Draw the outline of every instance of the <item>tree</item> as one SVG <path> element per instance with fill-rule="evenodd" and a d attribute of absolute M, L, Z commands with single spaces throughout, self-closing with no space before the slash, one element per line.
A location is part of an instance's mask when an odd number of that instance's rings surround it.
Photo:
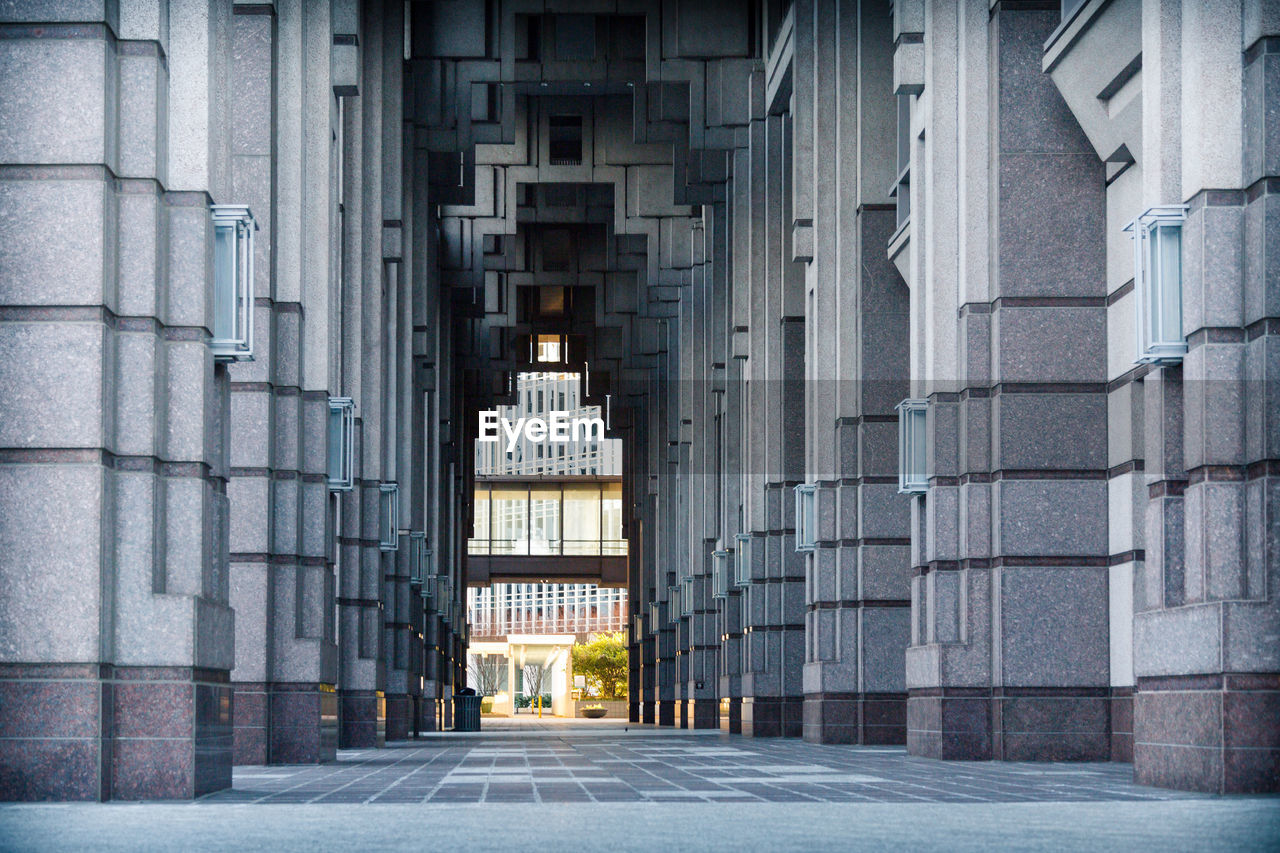
<path fill-rule="evenodd" d="M 523 669 L 523 694 L 530 697 L 536 702 L 536 697 L 544 693 L 544 684 L 549 681 L 549 673 L 542 664 L 526 664 Z"/>
<path fill-rule="evenodd" d="M 495 655 L 473 655 L 469 667 L 470 680 L 480 696 L 493 696 L 502 690 L 503 669 L 500 657 Z"/>
<path fill-rule="evenodd" d="M 572 649 L 572 662 L 574 672 L 585 676 L 589 684 L 599 691 L 601 698 L 610 699 L 626 698 L 628 674 L 628 651 L 625 636 L 620 632 L 596 634 L 588 643 L 574 645 Z"/>

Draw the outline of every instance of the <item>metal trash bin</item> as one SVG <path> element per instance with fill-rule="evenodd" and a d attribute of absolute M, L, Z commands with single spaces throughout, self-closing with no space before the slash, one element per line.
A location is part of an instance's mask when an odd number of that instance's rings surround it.
<path fill-rule="evenodd" d="M 481 704 L 483 697 L 473 694 L 469 695 L 460 693 L 454 695 L 454 732 L 479 732 L 481 727 Z"/>

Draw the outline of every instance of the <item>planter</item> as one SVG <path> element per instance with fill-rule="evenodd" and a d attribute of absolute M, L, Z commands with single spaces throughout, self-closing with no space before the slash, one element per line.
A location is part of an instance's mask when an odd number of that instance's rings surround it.
<path fill-rule="evenodd" d="M 484 714 L 492 713 L 494 705 L 494 697 L 484 697 L 481 702 L 481 712 Z"/>
<path fill-rule="evenodd" d="M 606 716 L 607 710 L 603 708 L 584 708 L 582 711 L 583 716 L 585 717 L 594 719 Z"/>

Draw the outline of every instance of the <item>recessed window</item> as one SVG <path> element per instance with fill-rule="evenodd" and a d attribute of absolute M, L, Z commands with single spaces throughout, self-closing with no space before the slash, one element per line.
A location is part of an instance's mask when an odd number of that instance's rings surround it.
<path fill-rule="evenodd" d="M 658 630 L 660 611 L 660 602 L 654 601 L 649 604 L 650 625 L 654 631 Z"/>
<path fill-rule="evenodd" d="M 906 399 L 896 406 L 899 416 L 899 493 L 913 494 L 926 492 L 928 487 L 927 470 L 926 435 L 927 401 L 922 399 Z"/>
<path fill-rule="evenodd" d="M 558 285 L 546 285 L 538 287 L 538 314 L 542 317 L 559 317 L 565 315 L 565 287 Z"/>
<path fill-rule="evenodd" d="M 351 491 L 354 485 L 354 415 L 355 409 L 353 399 L 344 397 L 329 397 L 329 408 L 327 445 L 328 461 L 328 486 L 331 491 Z"/>
<path fill-rule="evenodd" d="M 683 609 L 681 600 L 683 589 L 683 584 L 677 584 L 668 588 L 669 598 L 668 616 L 669 622 L 673 623 L 677 622 L 683 613 Z"/>
<path fill-rule="evenodd" d="M 581 165 L 583 146 L 583 120 L 581 115 L 551 115 L 549 119 L 549 146 L 548 151 L 551 166 L 572 166 Z"/>
<path fill-rule="evenodd" d="M 1182 295 L 1181 232 L 1188 208 L 1183 205 L 1152 207 L 1125 228 L 1134 240 L 1134 268 L 1137 363 L 1167 364 L 1180 362 L 1186 354 L 1187 348 L 1182 326 Z"/>
<path fill-rule="evenodd" d="M 727 598 L 730 582 L 730 560 L 732 555 L 731 551 L 720 549 L 712 552 L 712 596 L 718 599 Z"/>
<path fill-rule="evenodd" d="M 795 487 L 795 509 L 796 551 L 805 552 L 814 550 L 816 538 L 816 526 L 815 511 L 816 489 L 814 484 L 800 484 Z"/>
<path fill-rule="evenodd" d="M 694 603 L 693 576 L 685 577 L 682 585 L 681 600 L 681 612 L 683 616 L 689 617 L 693 615 Z"/>
<path fill-rule="evenodd" d="M 392 482 L 385 482 L 380 484 L 380 550 L 386 552 L 397 551 L 399 547 L 398 536 L 399 496 L 398 483 Z"/>
<path fill-rule="evenodd" d="M 740 533 L 735 536 L 736 545 L 734 555 L 735 570 L 734 575 L 734 584 L 740 588 L 749 585 L 751 581 L 752 538 L 750 534 Z"/>
<path fill-rule="evenodd" d="M 548 363 L 563 363 L 566 359 L 566 355 L 563 336 L 557 335 L 538 334 L 534 336 L 535 350 L 534 356 L 537 362 Z"/>
<path fill-rule="evenodd" d="M 211 205 L 214 233 L 214 303 L 213 334 L 210 344 L 216 361 L 225 362 L 253 360 L 254 264 L 254 235 L 256 225 L 249 207 L 241 205 Z"/>

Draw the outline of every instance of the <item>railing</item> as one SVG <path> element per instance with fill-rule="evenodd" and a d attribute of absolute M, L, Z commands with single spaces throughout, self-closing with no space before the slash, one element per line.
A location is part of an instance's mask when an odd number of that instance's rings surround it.
<path fill-rule="evenodd" d="M 553 540 L 523 539 L 484 539 L 470 538 L 468 542 L 468 555 L 511 556 L 627 556 L 629 543 L 624 539 Z"/>

